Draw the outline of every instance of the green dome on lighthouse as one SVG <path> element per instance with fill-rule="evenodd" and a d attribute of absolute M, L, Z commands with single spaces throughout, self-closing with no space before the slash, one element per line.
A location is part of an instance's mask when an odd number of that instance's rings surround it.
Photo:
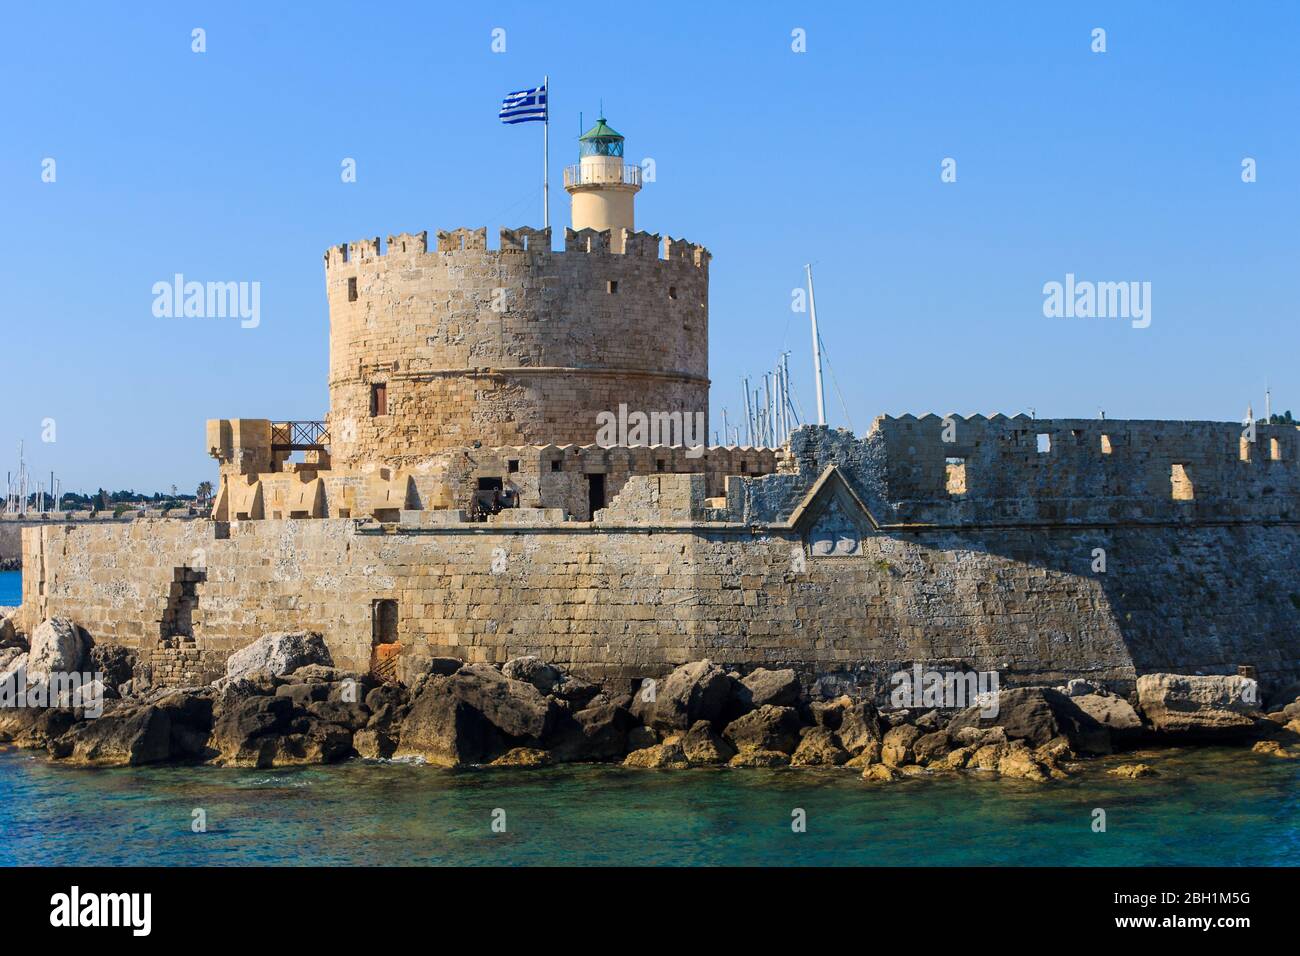
<path fill-rule="evenodd" d="M 622 156 L 624 147 L 624 137 L 607 125 L 605 117 L 601 117 L 591 129 L 579 137 L 580 149 L 580 156 Z"/>

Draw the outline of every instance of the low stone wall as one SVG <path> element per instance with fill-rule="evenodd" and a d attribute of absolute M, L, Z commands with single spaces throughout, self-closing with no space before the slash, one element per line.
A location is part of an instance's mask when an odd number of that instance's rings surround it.
<path fill-rule="evenodd" d="M 95 636 L 149 652 L 178 638 L 166 631 L 184 618 L 198 657 L 175 665 L 179 680 L 219 670 L 228 654 L 269 631 L 303 628 L 320 631 L 340 667 L 364 670 L 370 662 L 373 602 L 397 601 L 403 669 L 417 668 L 431 655 L 494 663 L 531 653 L 592 678 L 654 676 L 682 662 L 706 657 L 744 670 L 761 665 L 795 666 L 804 678 L 878 690 L 894 671 L 915 661 L 999 671 L 1004 683 L 1052 683 L 1082 675 L 1124 686 L 1146 671 L 1229 673 L 1249 664 L 1265 683 L 1300 676 L 1300 548 L 1295 526 L 1051 528 L 890 531 L 865 535 L 852 556 L 815 556 L 798 530 L 681 520 L 635 524 L 378 526 L 337 519 L 238 522 L 138 520 L 126 525 L 41 527 L 26 531 L 23 619 L 28 627 L 48 615 L 68 615 Z M 181 581 L 191 582 L 192 606 L 178 607 Z M 1105 574 L 1092 570 L 1098 547 L 1108 555 Z"/>
<path fill-rule="evenodd" d="M 88 512 L 65 512 L 57 515 L 51 514 L 45 517 L 38 515 L 19 516 L 13 515 L 0 515 L 0 565 L 22 562 L 22 532 L 24 528 L 35 527 L 67 522 L 121 522 L 134 520 L 135 514 L 115 519 L 111 514 L 96 514 Z"/>

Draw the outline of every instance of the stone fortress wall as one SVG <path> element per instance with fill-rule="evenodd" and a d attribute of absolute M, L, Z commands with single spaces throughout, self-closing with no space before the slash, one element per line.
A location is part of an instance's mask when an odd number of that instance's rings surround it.
<path fill-rule="evenodd" d="M 429 250 L 427 233 L 392 235 L 384 248 L 378 238 L 330 248 L 325 257 L 330 320 L 330 452 L 336 468 L 379 462 L 401 466 L 439 450 L 479 444 L 489 447 L 558 444 L 586 445 L 595 442 L 597 414 L 625 404 L 639 410 L 708 414 L 708 251 L 691 243 L 623 229 L 612 243 L 610 231 L 566 230 L 564 252 L 551 252 L 550 230 L 501 229 L 500 249 L 488 250 L 485 229 L 437 232 L 436 249 Z M 387 414 L 375 415 L 374 386 L 384 386 Z"/>
<path fill-rule="evenodd" d="M 630 477 L 637 474 L 682 473 L 703 474 L 708 497 L 723 497 L 727 476 L 768 474 L 777 468 L 777 449 L 741 447 L 624 446 L 570 445 L 516 446 L 500 448 L 463 447 L 408 460 L 402 468 L 373 463 L 348 470 L 329 468 L 315 462 L 287 463 L 270 449 L 273 424 L 266 420 L 237 419 L 209 421 L 208 442 L 211 453 L 222 462 L 222 479 L 212 517 L 218 520 L 350 517 L 396 522 L 400 511 L 467 510 L 481 479 L 498 479 L 522 509 L 554 509 L 577 520 L 591 520 L 588 476 L 601 475 L 608 499 L 618 494 Z"/>
<path fill-rule="evenodd" d="M 163 512 L 150 509 L 143 510 L 131 509 L 118 516 L 110 512 L 98 512 L 84 511 L 31 513 L 27 515 L 0 514 L 0 563 L 20 562 L 22 554 L 22 533 L 25 528 L 67 523 L 100 522 L 128 523 L 141 517 L 163 517 Z M 166 516 L 174 518 L 194 517 L 195 513 L 192 509 L 176 508 Z"/>
<path fill-rule="evenodd" d="M 963 419 L 967 491 L 948 492 L 949 447 L 938 434 L 942 419 L 878 419 L 867 437 L 812 426 L 797 431 L 772 475 L 729 478 L 722 501 L 707 494 L 705 474 L 634 475 L 594 521 L 575 521 L 544 509 L 511 509 L 485 522 L 466 522 L 459 513 L 399 509 L 397 520 L 136 521 L 127 526 L 37 528 L 25 533 L 24 614 L 28 624 L 57 613 L 84 623 L 96 637 L 154 651 L 161 668 L 178 682 L 218 673 L 227 654 L 270 630 L 319 629 L 342 667 L 367 667 L 375 601 L 396 601 L 403 668 L 414 673 L 430 655 L 494 662 L 531 652 L 592 677 L 630 679 L 661 674 L 682 661 L 707 657 L 741 668 L 790 664 L 826 689 L 880 694 L 889 673 L 912 662 L 998 670 L 1007 683 L 1038 683 L 1082 675 L 1124 686 L 1146 671 L 1225 673 L 1252 666 L 1266 684 L 1300 677 L 1300 537 L 1287 505 L 1295 500 L 1295 459 L 1284 456 L 1295 429 L 1276 429 L 1280 458 L 1269 457 L 1274 429 L 1261 428 L 1249 461 L 1231 459 L 1240 426 L 1218 423 L 1032 421 L 1026 418 Z M 1100 457 L 1092 476 L 1069 478 L 1051 455 Z M 1195 498 L 1174 498 L 1168 463 L 1188 464 Z M 1018 444 L 1023 430 L 1069 437 L 1042 453 Z M 1086 440 L 1104 428 L 1131 441 L 1104 456 Z M 167 631 L 181 615 L 192 621 L 190 649 L 175 651 Z M 980 475 L 977 463 L 994 467 L 1006 455 L 1013 475 Z M 1221 477 L 1239 467 L 1235 485 Z M 168 672 L 180 652 L 186 664 Z"/>
<path fill-rule="evenodd" d="M 601 413 L 708 414 L 708 252 L 700 246 L 633 230 L 632 207 L 620 195 L 574 205 L 578 226 L 608 219 L 610 228 L 566 230 L 563 252 L 552 252 L 549 230 L 502 229 L 499 249 L 488 250 L 485 229 L 412 234 L 331 247 L 324 258 L 330 321 L 329 411 L 325 425 L 239 418 L 208 421 L 207 444 L 221 471 L 212 520 L 44 524 L 23 530 L 23 625 L 66 615 L 99 639 L 137 648 L 163 684 L 211 680 L 232 652 L 270 631 L 319 630 L 340 667 L 361 670 L 382 657 L 409 679 L 434 656 L 496 662 L 531 653 L 588 677 L 634 681 L 704 657 L 735 667 L 794 666 L 819 692 L 881 695 L 891 672 L 916 664 L 998 671 L 1003 682 L 1031 684 L 1088 676 L 1124 689 L 1144 672 L 1231 673 L 1250 667 L 1266 685 L 1300 677 L 1300 445 L 1296 428 L 1257 424 L 1248 441 L 1235 423 L 1031 419 L 1026 417 L 879 417 L 865 436 L 804 426 L 780 450 L 606 441 L 596 433 Z M 621 167 L 622 137 L 600 121 L 584 157 Z"/>

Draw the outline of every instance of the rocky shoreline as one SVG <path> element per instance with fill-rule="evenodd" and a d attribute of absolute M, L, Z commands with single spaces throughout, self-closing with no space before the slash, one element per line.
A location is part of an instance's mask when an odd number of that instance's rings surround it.
<path fill-rule="evenodd" d="M 307 632 L 269 634 L 229 658 L 226 676 L 206 687 L 154 688 L 131 650 L 94 643 L 85 630 L 62 618 L 45 621 L 25 640 L 0 613 L 0 682 L 24 672 L 32 683 L 53 673 L 98 672 L 104 680 L 42 707 L 0 707 L 0 743 L 46 751 L 53 760 L 84 766 L 128 766 L 180 762 L 261 768 L 332 763 L 351 758 L 420 760 L 439 767 L 524 767 L 595 761 L 645 769 L 682 769 L 700 766 L 838 768 L 877 782 L 947 772 L 979 771 L 1043 783 L 1071 775 L 1085 758 L 1133 752 L 1146 747 L 1231 742 L 1277 758 L 1300 758 L 1300 685 L 1283 688 L 1261 708 L 1255 682 L 1247 677 L 1153 674 L 1141 677 L 1130 699 L 1079 679 L 1061 687 L 1025 687 L 1000 690 L 996 716 L 984 716 L 979 708 L 880 710 L 867 700 L 810 698 L 793 670 L 757 669 L 743 676 L 705 660 L 682 665 L 658 681 L 613 687 L 596 685 L 530 656 L 495 665 L 436 658 L 410 686 L 336 669 L 321 636 Z M 1130 762 L 1107 772 L 1134 778 L 1150 775 L 1150 766 Z M 86 715 L 93 696 L 102 695 L 102 714 Z"/>

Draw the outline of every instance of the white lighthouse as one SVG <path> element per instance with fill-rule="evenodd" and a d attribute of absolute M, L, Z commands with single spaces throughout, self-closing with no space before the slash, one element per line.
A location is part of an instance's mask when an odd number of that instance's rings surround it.
<path fill-rule="evenodd" d="M 596 125 L 579 138 L 580 163 L 566 167 L 564 175 L 565 188 L 572 198 L 571 216 L 573 229 L 611 230 L 611 246 L 621 241 L 621 229 L 635 230 L 634 201 L 642 186 L 640 166 L 624 164 L 624 137 L 608 126 L 605 118 L 601 116 Z"/>

